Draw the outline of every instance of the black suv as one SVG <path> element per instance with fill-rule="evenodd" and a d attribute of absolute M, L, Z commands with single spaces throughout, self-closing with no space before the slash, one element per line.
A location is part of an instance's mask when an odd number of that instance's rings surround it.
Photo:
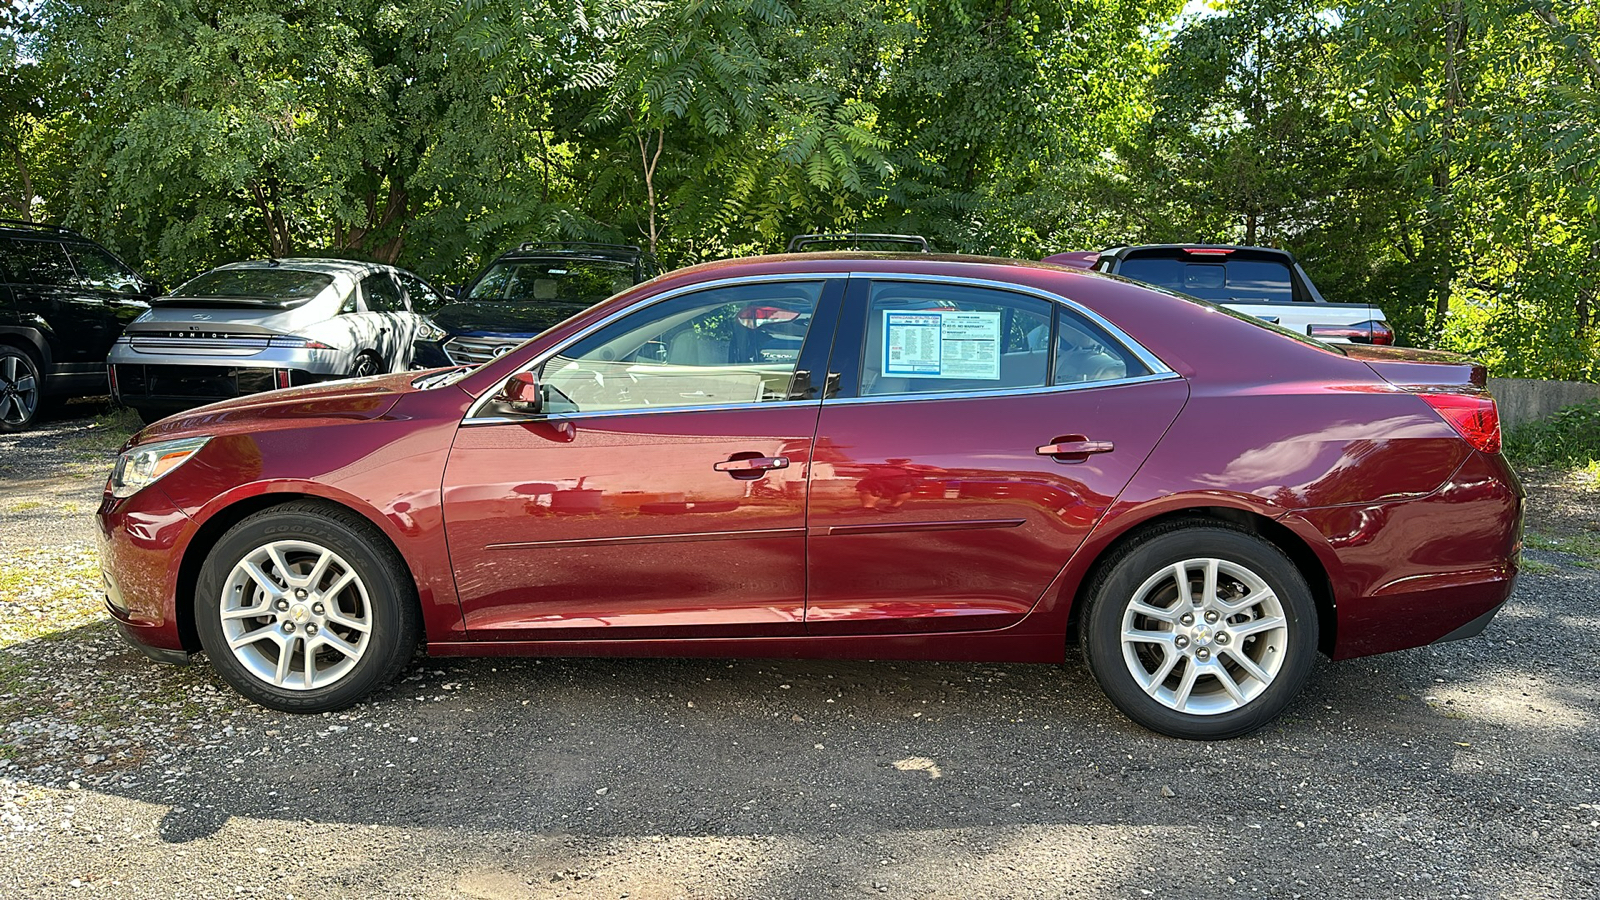
<path fill-rule="evenodd" d="M 657 275 L 660 270 L 653 257 L 636 246 L 581 242 L 528 242 L 499 256 L 453 301 L 430 313 L 436 327 L 414 343 L 413 367 L 429 368 L 453 365 L 475 365 L 495 359 L 527 339 L 618 292 Z"/>
<path fill-rule="evenodd" d="M 148 301 L 161 293 L 157 287 L 100 245 L 67 228 L 0 219 L 0 432 L 19 431 L 32 423 L 42 403 L 64 397 L 108 393 L 106 356 L 126 325 L 149 307 Z"/>

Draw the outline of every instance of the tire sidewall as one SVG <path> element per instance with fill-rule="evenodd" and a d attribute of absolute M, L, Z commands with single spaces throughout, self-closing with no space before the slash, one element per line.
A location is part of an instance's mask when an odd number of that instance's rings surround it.
<path fill-rule="evenodd" d="M 286 511 L 270 510 L 251 516 L 228 531 L 211 550 L 199 574 L 194 601 L 194 619 L 201 643 L 217 673 L 240 693 L 262 706 L 289 712 L 317 712 L 341 709 L 356 703 L 384 683 L 414 650 L 415 631 L 409 629 L 411 594 L 395 568 L 391 555 L 374 546 L 374 539 L 331 517 L 304 510 Z M 350 565 L 366 587 L 372 625 L 365 654 L 347 675 L 329 686 L 308 690 L 289 690 L 264 682 L 245 668 L 227 645 L 219 616 L 223 589 L 229 573 L 241 558 L 269 542 L 298 539 L 332 549 Z"/>
<path fill-rule="evenodd" d="M 1295 565 L 1277 548 L 1241 531 L 1223 527 L 1202 526 L 1166 532 L 1136 546 L 1113 562 L 1092 592 L 1083 635 L 1083 650 L 1092 671 L 1107 697 L 1131 719 L 1155 731 L 1184 739 L 1219 740 L 1250 733 L 1275 719 L 1302 689 L 1314 666 L 1318 647 L 1318 617 L 1309 587 Z M 1243 708 L 1215 715 L 1186 714 L 1169 708 L 1144 692 L 1127 668 L 1120 639 L 1124 613 L 1135 592 L 1149 577 L 1178 562 L 1206 557 L 1231 561 L 1260 576 L 1279 598 L 1287 625 L 1288 638 L 1284 661 L 1270 685 Z"/>

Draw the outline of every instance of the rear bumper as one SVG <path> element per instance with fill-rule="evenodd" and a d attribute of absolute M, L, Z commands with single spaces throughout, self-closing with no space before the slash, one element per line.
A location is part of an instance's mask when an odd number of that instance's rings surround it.
<path fill-rule="evenodd" d="M 1358 657 L 1480 635 L 1514 590 L 1520 562 L 1524 497 L 1519 480 L 1501 457 L 1473 452 L 1443 486 L 1425 498 L 1382 504 L 1341 506 L 1301 512 L 1296 515 L 1323 535 L 1341 564 L 1330 578 L 1336 605 L 1336 631 L 1331 653 L 1335 659 Z"/>
<path fill-rule="evenodd" d="M 222 400 L 288 387 L 299 387 L 337 379 L 344 375 L 297 368 L 271 368 L 230 364 L 178 365 L 174 364 L 114 363 L 109 368 L 113 399 L 122 405 L 149 411 L 174 413 Z"/>

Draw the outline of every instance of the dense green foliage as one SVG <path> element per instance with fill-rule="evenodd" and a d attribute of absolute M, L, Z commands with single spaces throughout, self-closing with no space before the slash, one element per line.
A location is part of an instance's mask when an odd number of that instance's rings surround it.
<path fill-rule="evenodd" d="M 1546 420 L 1526 423 L 1508 430 L 1504 437 L 1504 451 L 1517 465 L 1593 466 L 1600 458 L 1600 401 L 1591 401 L 1563 408 Z"/>
<path fill-rule="evenodd" d="M 229 259 L 270 254 L 346 254 L 399 262 L 441 282 L 460 281 L 504 245 L 530 238 L 627 240 L 653 247 L 668 265 L 779 248 L 796 231 L 886 230 L 924 233 L 943 249 L 1030 257 L 1128 242 L 1207 239 L 1282 246 L 1297 252 L 1330 299 L 1380 302 L 1407 342 L 1480 354 L 1497 375 L 1600 379 L 1600 25 L 1594 5 L 1573 0 L 1406 0 L 1337 4 L 1297 0 L 1220 0 L 1210 9 L 1170 0 L 35 0 L 7 5 L 0 24 L 0 203 L 13 215 L 62 221 L 89 231 L 168 282 Z"/>

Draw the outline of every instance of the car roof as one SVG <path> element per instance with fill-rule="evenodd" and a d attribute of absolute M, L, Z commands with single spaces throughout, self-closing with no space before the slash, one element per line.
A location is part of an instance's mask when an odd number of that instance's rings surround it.
<path fill-rule="evenodd" d="M 11 237 L 40 240 L 67 240 L 81 242 L 90 242 L 89 239 L 77 232 L 63 226 L 9 219 L 0 219 L 0 234 Z"/>
<path fill-rule="evenodd" d="M 394 267 L 383 264 L 341 259 L 306 257 L 251 260 L 235 262 L 217 266 L 215 270 L 248 269 L 265 269 L 274 268 L 334 275 L 343 274 L 355 276 L 381 270 L 393 270 Z"/>

